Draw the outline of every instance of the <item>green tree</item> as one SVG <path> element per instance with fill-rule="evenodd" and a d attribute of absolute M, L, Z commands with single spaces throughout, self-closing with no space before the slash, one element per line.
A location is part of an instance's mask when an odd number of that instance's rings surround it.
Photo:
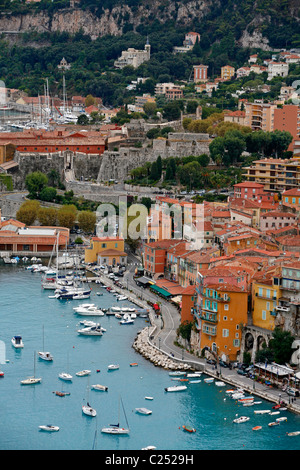
<path fill-rule="evenodd" d="M 162 172 L 162 161 L 161 156 L 158 156 L 156 161 L 157 165 L 157 167 L 158 177 L 161 178 Z"/>
<path fill-rule="evenodd" d="M 82 114 L 78 116 L 77 123 L 79 125 L 84 126 L 88 125 L 90 121 L 88 116 L 84 114 Z"/>
<path fill-rule="evenodd" d="M 46 187 L 43 188 L 40 193 L 40 199 L 43 201 L 51 202 L 54 201 L 57 195 L 57 191 L 55 188 L 46 186 Z"/>
<path fill-rule="evenodd" d="M 43 188 L 47 185 L 48 181 L 48 180 L 47 176 L 43 173 L 39 171 L 34 172 L 30 173 L 26 176 L 25 182 L 25 185 L 28 190 L 30 194 L 30 197 L 34 198 L 38 198 Z"/>
<path fill-rule="evenodd" d="M 160 177 L 157 165 L 157 163 L 156 161 L 152 163 L 151 168 L 150 175 L 150 179 L 154 181 L 157 181 Z"/>

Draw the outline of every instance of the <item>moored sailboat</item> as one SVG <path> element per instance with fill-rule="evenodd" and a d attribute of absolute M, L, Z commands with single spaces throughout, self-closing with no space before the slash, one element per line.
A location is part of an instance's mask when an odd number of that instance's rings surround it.
<path fill-rule="evenodd" d="M 126 435 L 130 433 L 130 431 L 125 411 L 123 403 L 121 398 L 120 396 L 119 403 L 118 422 L 117 424 L 112 424 L 105 428 L 102 428 L 101 431 L 103 433 L 117 435 Z M 122 405 L 123 413 L 124 413 L 127 425 L 127 428 L 120 427 L 120 402 Z"/>

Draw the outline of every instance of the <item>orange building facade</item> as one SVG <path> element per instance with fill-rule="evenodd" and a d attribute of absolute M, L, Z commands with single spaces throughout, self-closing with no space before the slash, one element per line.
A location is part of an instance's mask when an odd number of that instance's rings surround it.
<path fill-rule="evenodd" d="M 106 139 L 98 132 L 93 131 L 85 132 L 73 132 L 61 130 L 47 131 L 26 130 L 23 132 L 13 132 L 9 133 L 5 132 L 0 134 L 0 146 L 8 142 L 14 145 L 16 149 L 21 152 L 36 153 L 51 153 L 60 152 L 68 150 L 75 152 L 79 152 L 87 154 L 97 154 L 101 155 L 106 149 Z"/>

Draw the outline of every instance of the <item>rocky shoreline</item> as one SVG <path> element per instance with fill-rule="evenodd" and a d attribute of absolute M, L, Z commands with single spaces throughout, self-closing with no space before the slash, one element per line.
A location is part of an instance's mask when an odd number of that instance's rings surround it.
<path fill-rule="evenodd" d="M 148 327 L 146 327 L 138 333 L 132 346 L 135 350 L 137 352 L 154 364 L 156 366 L 158 366 L 168 370 L 192 370 L 191 366 L 183 362 L 178 362 L 174 360 L 168 355 L 155 346 L 150 343 L 149 338 L 149 331 Z"/>

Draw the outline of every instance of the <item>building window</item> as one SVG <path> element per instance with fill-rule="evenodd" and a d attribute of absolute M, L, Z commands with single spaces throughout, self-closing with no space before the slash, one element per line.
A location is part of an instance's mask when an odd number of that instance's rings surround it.
<path fill-rule="evenodd" d="M 227 329 L 223 329 L 222 332 L 222 337 L 228 337 L 229 335 L 229 330 Z"/>
<path fill-rule="evenodd" d="M 262 310 L 262 320 L 266 320 L 266 310 Z"/>
<path fill-rule="evenodd" d="M 101 247 L 104 248 L 106 248 L 106 243 L 102 243 Z"/>
<path fill-rule="evenodd" d="M 224 305 L 224 310 L 227 311 L 229 310 L 229 305 L 227 304 Z"/>

